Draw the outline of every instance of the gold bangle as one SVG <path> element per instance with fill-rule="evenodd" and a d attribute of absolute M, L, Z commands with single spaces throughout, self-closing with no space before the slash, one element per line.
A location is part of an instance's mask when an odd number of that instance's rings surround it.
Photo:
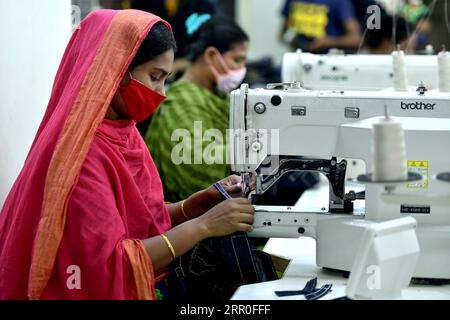
<path fill-rule="evenodd" d="M 174 249 L 171 243 L 165 234 L 161 234 L 162 239 L 163 238 L 167 245 L 172 255 L 174 261 L 176 258 L 176 254 Z"/>
<path fill-rule="evenodd" d="M 181 203 L 181 211 L 184 217 L 188 220 L 189 220 L 189 218 L 186 213 L 184 209 L 184 204 L 186 200 L 183 200 Z"/>

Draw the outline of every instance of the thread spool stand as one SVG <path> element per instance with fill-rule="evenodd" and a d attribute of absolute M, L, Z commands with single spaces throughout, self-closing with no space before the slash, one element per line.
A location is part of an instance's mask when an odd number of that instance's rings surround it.
<path fill-rule="evenodd" d="M 421 175 L 414 172 L 408 172 L 408 176 L 407 179 L 403 180 L 387 181 L 377 181 L 373 179 L 373 174 L 371 173 L 358 176 L 357 181 L 364 184 L 376 184 L 388 186 L 394 186 L 421 180 L 422 176 Z M 450 173 L 447 174 L 450 176 Z"/>
<path fill-rule="evenodd" d="M 373 179 L 373 175 L 371 173 L 358 176 L 357 181 L 365 185 L 366 194 L 365 211 L 365 218 L 372 221 L 385 221 L 395 219 L 400 217 L 396 207 L 391 205 L 387 207 L 386 206 L 383 199 L 386 195 L 394 195 L 396 188 L 409 183 L 422 180 L 422 176 L 420 174 L 412 172 L 408 172 L 408 176 L 406 180 L 388 181 L 377 181 Z"/>

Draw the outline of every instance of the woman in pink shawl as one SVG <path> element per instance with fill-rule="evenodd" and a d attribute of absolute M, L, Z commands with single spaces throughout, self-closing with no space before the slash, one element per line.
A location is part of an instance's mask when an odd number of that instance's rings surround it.
<path fill-rule="evenodd" d="M 168 205 L 164 203 L 161 181 L 147 148 L 134 125 L 150 115 L 164 98 L 164 83 L 172 66 L 175 47 L 175 42 L 169 25 L 156 16 L 136 10 L 115 11 L 102 10 L 93 13 L 84 20 L 71 38 L 57 73 L 48 107 L 23 168 L 8 196 L 0 215 L 0 299 L 155 299 L 155 284 L 165 277 L 167 268 L 175 258 L 187 252 L 203 239 L 231 234 L 237 231 L 249 231 L 253 222 L 253 209 L 248 200 L 238 198 L 221 202 L 220 194 L 212 188 L 198 192 L 182 202 Z M 225 189 L 236 196 L 240 194 L 238 179 L 232 176 L 221 181 Z"/>

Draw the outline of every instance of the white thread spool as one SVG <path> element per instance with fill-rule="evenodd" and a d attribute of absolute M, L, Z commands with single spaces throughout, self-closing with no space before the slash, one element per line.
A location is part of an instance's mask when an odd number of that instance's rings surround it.
<path fill-rule="evenodd" d="M 397 50 L 392 53 L 393 59 L 393 71 L 394 79 L 393 77 L 394 85 L 394 90 L 397 91 L 408 91 L 408 85 L 406 69 L 405 56 L 404 52 L 398 48 Z"/>
<path fill-rule="evenodd" d="M 442 92 L 450 92 L 450 54 L 444 47 L 442 51 L 440 52 L 439 53 L 437 58 L 438 60 L 439 86 L 439 91 Z"/>
<path fill-rule="evenodd" d="M 402 181 L 407 180 L 408 174 L 407 167 L 405 141 L 403 128 L 400 123 L 389 117 L 386 111 L 386 117 L 379 122 L 373 125 L 373 181 Z"/>
<path fill-rule="evenodd" d="M 295 81 L 293 82 L 298 82 L 302 83 L 303 79 L 303 69 L 304 67 L 302 57 L 302 52 L 301 50 L 297 50 L 296 54 L 295 65 L 295 69 L 294 73 Z"/>
<path fill-rule="evenodd" d="M 303 63 L 301 55 L 302 51 L 299 50 L 295 53 L 288 53 L 284 55 L 282 67 L 282 82 L 285 83 L 301 82 L 303 73 Z"/>
<path fill-rule="evenodd" d="M 425 54 L 428 55 L 434 55 L 435 51 L 434 53 L 434 49 L 433 45 L 429 44 L 427 46 L 426 44 L 425 50 Z"/>

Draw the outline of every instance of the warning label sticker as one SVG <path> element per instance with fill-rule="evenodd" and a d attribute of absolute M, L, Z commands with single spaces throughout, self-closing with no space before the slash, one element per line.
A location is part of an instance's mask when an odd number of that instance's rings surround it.
<path fill-rule="evenodd" d="M 429 186 L 429 162 L 426 160 L 408 160 L 408 171 L 420 174 L 422 176 L 422 180 L 417 182 L 409 183 L 407 184 L 407 188 L 428 188 Z"/>

